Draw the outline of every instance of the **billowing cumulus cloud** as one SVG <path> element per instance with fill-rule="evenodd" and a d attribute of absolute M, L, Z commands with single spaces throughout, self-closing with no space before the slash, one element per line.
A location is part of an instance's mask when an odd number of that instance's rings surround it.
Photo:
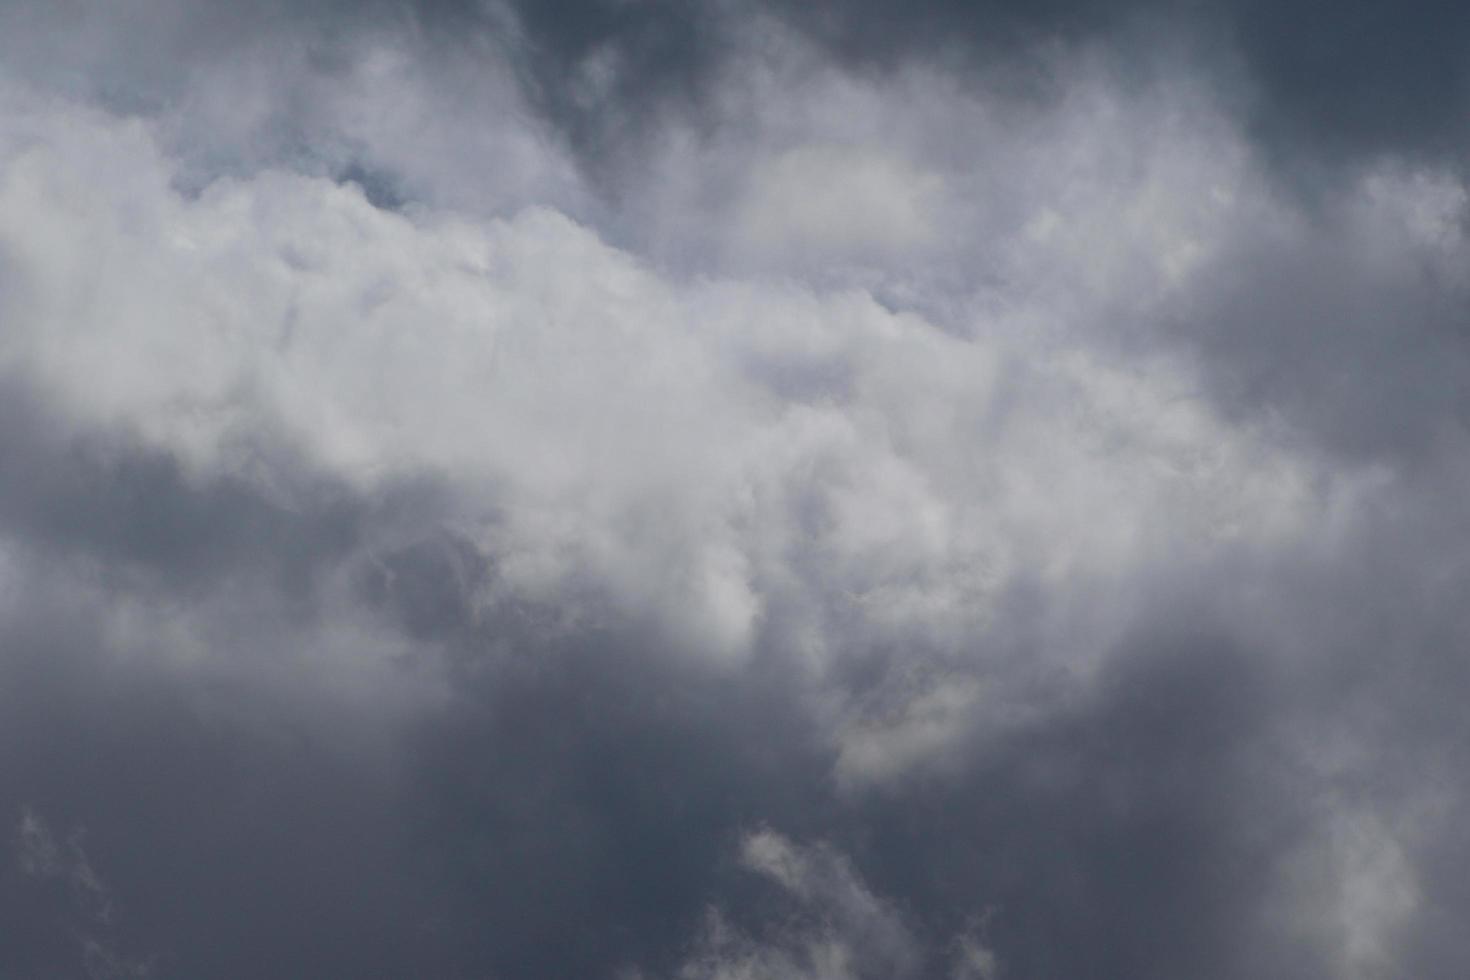
<path fill-rule="evenodd" d="M 910 978 L 1452 978 L 1464 973 L 1467 634 L 1466 200 L 1458 23 L 1418 9 L 1242 5 L 631 3 L 0 4 L 0 969 L 0 977 L 553 976 L 702 980 Z"/>

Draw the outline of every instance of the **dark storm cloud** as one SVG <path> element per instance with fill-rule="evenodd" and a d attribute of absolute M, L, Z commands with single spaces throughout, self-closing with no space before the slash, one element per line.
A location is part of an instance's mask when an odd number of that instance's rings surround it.
<path fill-rule="evenodd" d="M 0 385 L 0 455 L 7 463 L 0 475 L 0 533 L 49 553 L 72 555 L 118 573 L 159 580 L 167 590 L 207 589 L 226 576 L 241 572 L 262 574 L 278 582 L 282 591 L 307 600 L 316 568 L 340 560 L 358 538 L 363 508 L 339 487 L 309 477 L 309 467 L 297 466 L 299 510 L 270 501 L 242 480 L 225 478 L 192 486 L 176 460 L 166 454 L 137 448 L 115 434 L 75 431 L 51 415 L 35 395 L 13 385 Z"/>
<path fill-rule="evenodd" d="M 1057 93 L 1046 58 L 1060 46 L 1108 53 L 1126 73 L 1166 76 L 1182 58 L 1189 74 L 1205 77 L 1241 115 L 1291 187 L 1313 197 L 1341 168 L 1396 157 L 1458 163 L 1468 146 L 1463 119 L 1470 102 L 1470 14 L 1428 1 L 1409 4 L 1179 0 L 987 2 L 857 0 L 817 4 L 762 0 L 747 3 L 584 0 L 546 2 L 450 0 L 212 4 L 155 3 L 125 10 L 8 0 L 0 10 L 16 43 L 9 62 L 68 91 L 90 91 L 130 111 L 154 112 L 187 96 L 202 71 L 248 44 L 284 62 L 304 50 L 310 72 L 333 74 L 353 42 L 376 33 L 415 39 L 425 52 L 508 59 L 531 104 L 564 135 L 590 176 L 635 163 L 656 134 L 653 124 L 670 113 L 695 126 L 710 124 L 710 96 L 736 56 L 771 26 L 797 32 L 826 57 L 859 72 L 883 72 L 911 63 L 943 65 L 1014 96 L 1045 99 Z M 312 134 L 295 132 L 298 150 Z"/>
<path fill-rule="evenodd" d="M 1250 775 L 1271 707 L 1246 660 L 1206 637 L 1132 661 L 1076 717 L 982 753 L 959 779 L 926 783 L 899 795 L 843 800 L 830 779 L 831 751 L 806 719 L 800 688 L 775 652 L 738 676 L 686 658 L 632 624 L 565 632 L 551 610 L 473 603 L 494 581 L 494 564 L 465 540 L 440 531 L 364 559 L 341 516 L 280 512 L 239 486 L 189 486 L 170 461 L 47 422 L 44 410 L 11 391 L 4 446 L 9 467 L 0 491 L 7 536 L 30 542 L 23 616 L 6 619 L 1 804 L 20 837 L 4 882 L 4 920 L 29 938 L 7 947 L 6 975 L 27 976 L 92 962 L 151 964 L 152 976 L 246 976 L 278 971 L 600 976 L 627 964 L 667 973 L 683 959 L 708 903 L 757 931 L 769 920 L 772 895 L 743 881 L 731 858 L 740 835 L 765 825 L 848 848 L 878 893 L 898 896 L 935 937 L 931 967 L 943 968 L 943 937 L 993 907 L 995 950 L 1022 976 L 1091 963 L 1108 976 L 1225 966 L 1278 834 L 1295 804 L 1270 775 Z M 252 683 L 249 670 L 224 678 L 121 660 L 102 624 L 106 609 L 68 577 L 78 562 L 149 571 L 147 591 L 209 597 L 261 568 L 272 582 L 308 559 L 325 567 L 347 562 L 365 603 L 410 637 L 449 654 L 456 689 L 451 705 L 400 728 L 388 758 L 365 758 L 351 747 L 360 717 L 321 717 L 316 697 L 301 705 Z M 304 586 L 287 575 L 278 602 L 283 613 Z M 1264 829 L 1241 822 L 1237 809 L 1266 807 Z M 109 917 L 98 922 L 92 898 L 105 887 Z"/>
<path fill-rule="evenodd" d="M 626 620 L 569 626 L 553 608 L 496 600 L 495 561 L 461 536 L 426 525 L 393 547 L 319 549 L 320 562 L 344 565 L 364 606 L 454 678 L 449 703 L 403 717 L 369 718 L 255 684 L 248 669 L 224 677 L 122 658 L 104 625 L 107 602 L 129 600 L 125 582 L 107 597 L 77 589 L 75 559 L 179 569 L 155 578 L 198 602 L 233 586 L 223 568 L 291 560 L 287 540 L 262 533 L 251 504 L 211 511 L 220 490 L 187 486 L 164 460 L 114 447 L 112 469 L 90 463 L 12 397 L 7 451 L 44 464 L 54 487 L 74 467 L 92 482 L 48 504 L 14 476 L 2 484 L 8 533 L 51 555 L 28 559 L 18 615 L 6 614 L 0 708 L 0 803 L 14 832 L 0 887 L 0 918 L 21 940 L 6 944 L 4 975 L 258 976 L 263 973 L 608 976 L 631 966 L 671 977 L 683 962 L 713 972 L 725 956 L 768 965 L 802 962 L 782 952 L 806 930 L 842 943 L 851 913 L 822 902 L 878 902 L 875 922 L 912 944 L 854 966 L 854 977 L 889 961 L 896 976 L 955 977 L 956 937 L 979 936 L 1004 977 L 1339 977 L 1333 934 L 1296 936 L 1281 882 L 1296 856 L 1328 835 L 1333 814 L 1321 801 L 1347 791 L 1358 806 L 1383 807 L 1419 781 L 1375 782 L 1411 762 L 1449 753 L 1464 731 L 1450 704 L 1466 678 L 1449 658 L 1430 679 L 1431 652 L 1384 664 L 1368 649 L 1305 675 L 1220 627 L 1179 626 L 1210 615 L 1150 612 L 1112 655 L 1099 685 L 1070 695 L 1011 735 L 977 738 L 946 769 L 854 795 L 830 778 L 834 750 L 810 713 L 812 691 L 775 648 L 739 670 L 690 659 L 655 632 Z M 104 533 L 89 513 L 127 507 L 140 468 L 155 505 L 170 513 L 240 514 L 262 549 L 169 545 L 170 523 L 147 541 Z M 1443 918 L 1465 901 L 1457 883 L 1464 835 L 1446 832 L 1411 850 L 1412 861 L 1441 863 L 1423 884 L 1442 911 L 1418 920 L 1403 956 L 1429 976 L 1451 976 L 1462 951 Z M 738 867 L 739 840 L 764 828 L 847 855 L 859 884 L 841 885 L 841 864 L 812 865 L 830 880 L 798 901 Z M 1344 787 L 1301 763 L 1299 732 L 1328 733 L 1342 711 L 1386 695 L 1369 784 Z M 750 938 L 747 944 L 696 945 L 707 907 Z M 1398 635 L 1391 596 L 1348 628 L 1358 636 Z M 895 656 L 855 668 L 863 686 L 880 687 L 908 665 Z M 51 507 L 66 507 L 77 532 L 60 534 Z M 947 660 L 952 682 L 979 668 Z"/>
<path fill-rule="evenodd" d="M 6 805 L 85 832 L 86 853 L 116 907 L 116 921 L 91 932 L 130 956 L 151 957 L 158 976 L 250 976 L 278 970 L 431 972 L 435 975 L 607 975 L 632 964 L 666 975 L 685 957 L 707 903 L 758 935 L 784 913 L 779 896 L 745 881 L 731 862 L 740 835 L 764 825 L 845 848 L 876 893 L 900 900 L 927 940 L 925 976 L 944 976 L 948 937 L 986 914 L 989 942 L 1011 977 L 1089 972 L 1097 977 L 1329 975 L 1299 946 L 1288 970 L 1261 949 L 1274 938 L 1257 913 L 1275 861 L 1304 834 L 1301 788 L 1270 757 L 1273 707 L 1250 662 L 1212 638 L 1188 637 L 1125 662 L 1096 699 L 1038 731 L 980 752 L 962 775 L 868 798 L 842 800 L 824 774 L 830 762 L 780 677 L 728 679 L 682 664 L 635 632 L 614 631 L 550 642 L 491 616 L 483 630 L 503 647 L 492 659 L 465 663 L 453 706 L 412 726 L 395 765 L 344 755 L 328 729 L 269 699 L 98 662 L 104 640 L 85 626 L 64 629 L 42 608 L 32 625 L 7 632 Z M 6 966 L 74 961 L 36 882 L 23 874 L 11 880 L 8 922 L 34 921 L 34 942 L 13 947 Z M 200 712 L 199 701 L 229 702 L 252 719 L 246 729 Z"/>
<path fill-rule="evenodd" d="M 1247 115 L 1258 133 L 1274 150 L 1305 154 L 1312 163 L 1386 155 L 1462 158 L 1468 141 L 1464 120 L 1470 86 L 1466 55 L 1470 48 L 1470 13 L 1438 3 L 1383 4 L 1368 0 L 1334 3 L 1307 0 L 1227 2 L 1223 0 L 1138 0 L 1123 4 L 1070 0 L 1036 3 L 985 2 L 967 3 L 942 0 L 908 4 L 859 1 L 851 3 L 805 4 L 772 2 L 769 6 L 845 55 L 878 63 L 956 53 L 973 57 L 981 64 L 1017 47 L 1054 42 L 1097 41 L 1137 56 L 1175 35 L 1195 44 L 1200 70 L 1226 72 L 1219 81 L 1229 85 L 1231 61 L 1238 63 L 1249 89 Z"/>
<path fill-rule="evenodd" d="M 1061 699 L 1033 725 L 968 744 L 953 765 L 868 792 L 844 792 L 830 779 L 831 749 L 804 718 L 802 685 L 774 660 L 734 677 L 689 663 L 638 630 L 612 628 L 545 639 L 533 613 L 500 608 L 459 634 L 457 704 L 413 736 L 417 831 L 435 852 L 454 902 L 445 907 L 464 962 L 493 964 L 503 972 L 600 974 L 635 963 L 662 977 L 680 960 L 716 976 L 719 962 L 789 966 L 800 959 L 782 952 L 796 929 L 840 926 L 842 909 L 794 904 L 781 888 L 744 877 L 731 864 L 737 839 L 763 827 L 846 854 L 872 895 L 896 902 L 918 958 L 901 969 L 859 962 L 851 975 L 950 977 L 955 943 L 984 922 L 983 939 L 1005 977 L 1333 977 L 1374 974 L 1373 961 L 1343 967 L 1341 948 L 1355 930 L 1373 934 L 1374 921 L 1336 923 L 1333 909 L 1303 911 L 1291 889 L 1295 867 L 1319 859 L 1341 813 L 1384 813 L 1421 790 L 1426 773 L 1452 773 L 1465 733 L 1453 707 L 1468 678 L 1435 637 L 1404 629 L 1399 597 L 1359 602 L 1360 620 L 1342 627 L 1363 644 L 1326 663 L 1294 664 L 1218 625 L 1203 597 L 1183 612 L 1151 611 L 1114 652 L 1098 686 Z M 1394 956 L 1439 976 L 1462 960 L 1442 925 L 1465 900 L 1449 869 L 1424 880 L 1433 907 Z M 458 594 L 463 545 L 401 558 L 393 565 L 444 599 Z M 1334 775 L 1314 766 L 1312 745 L 1340 739 L 1342 727 L 1371 726 L 1372 764 Z M 690 945 L 706 903 L 746 937 L 775 937 L 772 956 L 721 940 L 699 953 Z M 1462 869 L 1463 833 L 1450 831 L 1407 846 L 1412 867 L 1440 860 Z M 880 687 L 912 664 L 914 652 L 858 669 L 866 686 Z M 1385 663 L 1373 638 L 1398 635 L 1411 646 Z M 1314 598 L 1305 593 L 1288 604 L 1311 616 Z M 1393 881 L 1366 880 L 1349 889 L 1392 889 Z M 484 920 L 509 927 L 477 930 L 468 923 Z M 1354 587 L 1378 589 L 1369 571 Z M 1352 605 L 1352 595 L 1336 595 L 1329 606 Z"/>
<path fill-rule="evenodd" d="M 1303 147 L 1329 155 L 1422 155 L 1463 160 L 1467 145 L 1465 112 L 1470 94 L 1470 72 L 1465 55 L 1470 48 L 1470 15 L 1460 6 L 1423 2 L 1383 4 L 1365 0 L 1337 3 L 1304 0 L 1288 3 L 1250 2 L 1222 5 L 1223 17 L 1257 88 L 1255 118 L 1264 136 L 1294 149 Z"/>
<path fill-rule="evenodd" d="M 219 552 L 170 540 L 179 525 L 135 522 L 120 540 L 101 517 L 49 542 L 45 514 L 9 481 L 6 531 L 30 541 L 0 637 L 0 807 L 11 830 L 0 880 L 0 921 L 8 938 L 0 963 L 3 977 L 109 975 L 242 977 L 301 972 L 308 975 L 608 975 L 622 965 L 673 965 L 728 868 L 738 832 L 761 819 L 810 813 L 828 761 L 779 676 L 727 677 L 692 663 L 633 626 L 558 637 L 535 610 L 468 606 L 492 566 L 464 542 L 442 531 L 374 557 L 314 553 L 323 565 L 346 563 L 369 608 L 423 646 L 420 661 L 445 653 L 457 680 L 452 703 L 414 720 L 362 715 L 334 704 L 327 691 L 277 691 L 265 662 L 298 659 L 310 674 L 312 633 L 278 630 L 301 595 L 293 582 L 255 612 L 260 628 L 235 623 L 240 658 L 217 669 L 170 666 L 165 649 L 148 650 L 151 661 L 119 649 L 106 624 L 112 603 L 186 600 L 206 608 L 261 564 L 291 560 L 283 538 Z M 183 487 L 166 462 L 113 447 L 117 470 L 78 466 L 94 482 L 53 503 L 74 516 L 128 507 L 134 470 L 157 468 L 147 506 L 183 516 L 202 508 L 218 521 L 253 527 L 248 506 L 209 512 L 216 491 Z M 74 574 L 94 563 L 105 572 L 138 564 L 159 573 L 139 591 L 135 577 L 117 577 L 98 595 Z M 65 449 L 32 432 L 27 462 L 47 459 L 50 480 L 66 478 Z M 14 412 L 8 449 L 22 444 Z M 94 914 L 101 894 L 109 910 L 105 920 Z"/>
<path fill-rule="evenodd" d="M 1427 260 L 1423 248 L 1393 227 L 1353 229 L 1341 215 L 1326 218 L 1307 238 L 1284 241 L 1246 236 L 1200 280 L 1198 290 L 1166 324 L 1166 335 L 1198 345 L 1216 400 L 1232 414 L 1259 417 L 1264 412 L 1289 420 L 1327 448 L 1354 458 L 1388 458 L 1398 461 L 1425 461 L 1470 423 L 1470 328 L 1465 315 L 1467 291 L 1460 276 Z M 1463 217 L 1462 205 L 1452 202 L 1443 234 L 1450 237 Z"/>
<path fill-rule="evenodd" d="M 512 48 L 534 102 L 562 126 L 596 169 L 599 155 L 622 148 L 650 113 L 688 108 L 697 121 L 704 93 L 727 64 L 739 32 L 762 16 L 793 29 L 856 70 L 886 70 L 910 62 L 947 64 L 1018 94 L 1046 96 L 1051 86 L 1037 57 L 1058 44 L 1111 49 L 1123 65 L 1146 72 L 1160 51 L 1185 56 L 1229 95 L 1294 187 L 1310 192 L 1310 181 L 1332 177 L 1337 164 L 1401 156 L 1458 162 L 1468 146 L 1463 118 L 1470 101 L 1470 14 L 1431 2 L 1389 5 L 1366 0 L 1345 3 L 1196 0 L 1132 0 L 1123 4 L 1078 0 L 890 3 L 883 0 L 819 3 L 760 0 L 746 4 L 558 0 L 553 3 L 472 4 L 427 0 L 415 6 L 423 21 L 505 36 L 505 11 L 524 33 Z"/>
<path fill-rule="evenodd" d="M 641 127 L 664 108 L 695 108 L 726 50 L 718 18 L 707 3 L 658 0 L 628 4 L 619 0 L 553 0 L 545 3 L 510 3 L 516 27 L 523 32 L 524 44 L 510 44 L 510 52 L 533 104 L 561 123 L 572 142 L 586 154 L 588 164 L 595 165 L 597 154 L 646 136 Z"/>
<path fill-rule="evenodd" d="M 317 490 L 317 502 L 290 510 L 231 480 L 190 483 L 169 456 L 140 449 L 116 433 L 80 432 L 60 422 L 32 395 L 7 385 L 0 448 L 0 539 L 7 545 L 7 612 L 0 634 L 0 742 L 0 811 L 17 836 L 0 873 L 1 976 L 248 976 L 304 969 L 313 974 L 410 969 L 414 937 L 389 935 L 388 926 L 410 914 L 411 873 L 387 845 L 395 828 L 384 795 L 389 762 L 363 758 L 342 736 L 354 723 L 315 695 L 307 711 L 258 678 L 280 673 L 280 663 L 305 656 L 285 624 L 316 616 L 316 578 L 353 549 L 362 508 L 339 492 Z M 237 637 L 248 660 L 217 669 L 169 664 L 175 639 L 151 617 L 261 587 L 266 599 L 251 615 L 217 625 Z M 107 625 L 118 604 L 133 605 L 147 621 L 140 651 L 124 649 Z M 106 898 L 107 916 L 96 915 L 97 897 Z"/>
<path fill-rule="evenodd" d="M 281 705 L 281 698 L 240 683 L 120 663 L 83 599 L 47 596 L 58 584 L 36 575 L 39 592 L 28 615 L 5 624 L 0 804 L 12 829 L 31 817 L 76 835 L 112 906 L 109 922 L 94 922 L 14 859 L 0 875 L 0 918 L 7 938 L 0 969 L 4 976 L 82 976 L 90 943 L 154 967 L 147 975 L 243 977 L 303 970 L 314 975 L 377 970 L 408 972 L 419 955 L 413 870 L 394 847 L 394 811 L 384 793 L 384 761 L 358 759 L 338 742 L 345 724 Z"/>
<path fill-rule="evenodd" d="M 1264 911 L 1275 864 L 1303 833 L 1304 786 L 1275 754 L 1272 729 L 1277 710 L 1257 660 L 1221 637 L 1188 635 L 1154 639 L 1122 655 L 1100 691 L 1039 729 L 976 752 L 960 778 L 899 793 L 863 816 L 861 852 L 876 889 L 901 896 L 943 935 L 963 929 L 965 917 L 988 911 L 988 940 L 1008 976 L 1174 977 L 1322 976 L 1328 973 L 1310 950 L 1297 949 L 1301 963 L 1282 963 Z"/>
<path fill-rule="evenodd" d="M 837 794 L 822 776 L 824 759 L 781 698 L 654 667 L 610 637 L 490 670 L 457 709 L 415 739 L 420 828 L 441 855 L 462 962 L 493 964 L 503 972 L 601 975 L 634 962 L 661 976 L 690 952 L 701 906 L 708 902 L 746 935 L 789 941 L 791 929 L 842 923 L 841 908 L 794 908 L 774 886 L 743 880 L 731 863 L 737 837 L 767 825 L 798 840 L 823 840 L 849 856 L 872 894 L 896 901 L 915 932 L 918 960 L 898 971 L 859 961 L 851 975 L 948 976 L 954 943 L 983 921 L 985 942 L 1007 977 L 1340 977 L 1339 932 L 1299 934 L 1291 896 L 1281 893 L 1292 863 L 1332 831 L 1322 801 L 1338 789 L 1297 760 L 1290 729 L 1312 715 L 1266 659 L 1223 636 L 1163 631 L 1128 643 L 1101 688 L 1030 731 L 973 750 L 962 771 L 855 798 Z M 1458 955 L 1424 945 L 1403 953 L 1441 970 Z M 1380 805 L 1389 787 L 1360 789 L 1358 803 Z M 1441 885 L 1434 898 L 1454 901 Z"/>
<path fill-rule="evenodd" d="M 0 645 L 0 805 L 10 832 L 0 880 L 1 976 L 258 976 L 263 974 L 606 975 L 621 964 L 673 965 L 727 868 L 737 833 L 764 817 L 809 811 L 827 761 L 784 684 L 760 671 L 735 681 L 692 663 L 633 626 L 561 637 L 552 610 L 473 604 L 493 577 L 493 564 L 459 536 L 338 499 L 319 509 L 285 510 L 233 482 L 190 484 L 170 457 L 132 447 L 114 433 L 78 432 L 56 421 L 36 399 L 7 388 L 0 501 L 0 535 L 19 550 Z M 289 694 L 260 681 L 274 661 L 313 662 L 312 633 L 278 629 L 300 616 L 317 579 L 343 566 L 368 611 L 421 647 L 420 659 L 443 656 L 458 680 L 450 708 L 410 721 L 358 716 L 319 691 Z M 262 578 L 268 595 L 249 620 L 231 622 L 242 658 L 216 669 L 170 666 L 166 648 L 128 654 L 105 625 L 113 603 L 189 603 L 201 610 Z M 361 525 L 407 541 L 365 552 Z"/>
<path fill-rule="evenodd" d="M 831 762 L 779 670 L 732 678 L 686 662 L 639 631 L 600 631 L 553 642 L 519 639 L 493 619 L 485 633 L 502 652 L 495 662 L 468 663 L 451 710 L 427 721 L 411 740 L 418 811 L 411 823 L 434 854 L 445 888 L 447 927 L 462 958 L 494 974 L 607 976 L 625 966 L 667 971 L 682 957 L 706 905 L 730 885 L 732 851 L 741 833 L 770 818 L 800 824 L 828 807 L 826 767 Z"/>

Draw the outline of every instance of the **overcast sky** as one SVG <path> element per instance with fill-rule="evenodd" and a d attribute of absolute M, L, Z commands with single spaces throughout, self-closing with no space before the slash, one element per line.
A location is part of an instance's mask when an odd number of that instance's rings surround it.
<path fill-rule="evenodd" d="M 1470 9 L 1417 0 L 849 0 L 0 0 L 0 980 L 422 977 L 522 980 L 1461 980 L 1470 972 L 1470 147 Z"/>

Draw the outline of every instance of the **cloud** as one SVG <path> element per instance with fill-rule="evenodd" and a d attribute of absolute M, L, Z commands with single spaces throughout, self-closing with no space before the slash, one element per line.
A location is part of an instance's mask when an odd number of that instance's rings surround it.
<path fill-rule="evenodd" d="M 73 932 L 78 955 L 51 960 L 50 969 L 59 969 L 63 963 L 80 965 L 88 978 L 145 977 L 152 975 L 153 963 L 149 958 L 128 956 L 115 950 L 109 935 L 114 923 L 114 909 L 109 891 L 95 870 L 82 845 L 85 834 L 81 828 L 74 829 L 64 842 L 59 841 L 46 821 L 30 808 L 23 808 L 16 831 L 14 850 L 16 864 L 23 876 L 41 882 L 59 881 L 65 884 L 71 907 L 71 917 L 76 923 Z M 27 946 L 37 946 L 33 939 Z"/>
<path fill-rule="evenodd" d="M 1298 8 L 920 4 L 901 17 L 876 5 L 602 3 L 207 5 L 170 1 L 119 8 L 0 7 L 0 816 L 17 830 L 0 881 L 0 973 L 189 976 L 325 975 L 768 977 L 1453 977 L 1463 972 L 1465 612 L 1464 181 L 1455 159 L 1451 22 L 1416 80 L 1384 52 L 1431 29 L 1411 11 L 1368 51 L 1351 5 L 1309 38 Z"/>
<path fill-rule="evenodd" d="M 63 849 L 45 822 L 31 810 L 25 810 L 22 814 L 16 836 L 16 860 L 22 873 L 39 879 L 61 879 L 67 883 L 80 910 L 88 917 L 105 925 L 112 919 L 112 910 L 107 890 L 93 869 L 81 845 L 81 832 L 73 833 Z"/>
<path fill-rule="evenodd" d="M 750 870 L 771 880 L 789 894 L 806 914 L 778 930 L 785 934 L 762 943 L 734 931 L 718 912 L 712 911 L 700 939 L 700 949 L 679 969 L 678 977 L 693 980 L 734 980 L 738 978 L 830 978 L 834 980 L 864 976 L 912 976 L 917 957 L 915 942 L 896 911 L 871 893 L 842 856 L 822 847 L 801 848 L 769 829 L 746 836 L 741 848 L 742 863 Z"/>
<path fill-rule="evenodd" d="M 248 480 L 290 504 L 290 481 L 272 460 L 304 456 L 326 476 L 367 495 L 423 474 L 449 474 L 468 507 L 458 515 L 517 587 L 547 595 L 574 574 L 593 578 L 627 609 L 650 610 L 686 640 L 729 655 L 759 644 L 771 594 L 807 595 L 803 616 L 834 600 L 871 624 L 936 633 L 983 618 L 1020 567 L 1084 576 L 1143 558 L 1145 517 L 1163 506 L 1196 531 L 1200 558 L 1235 538 L 1292 533 L 1308 469 L 1252 432 L 1231 430 L 1188 393 L 1189 377 L 1167 362 L 1139 369 L 1081 345 L 1035 351 L 993 334 L 958 338 L 911 314 L 890 312 L 863 293 L 719 280 L 672 282 L 563 216 L 539 208 L 480 226 L 425 209 L 406 216 L 377 210 L 354 188 L 273 171 L 182 197 L 147 130 L 80 116 L 13 151 L 0 206 L 11 273 L 9 361 L 83 426 L 109 420 L 180 460 L 186 474 Z M 88 160 L 111 159 L 125 197 L 86 180 Z M 1237 522 L 1240 507 L 1256 512 L 1251 526 Z M 971 441 L 965 456 L 950 452 L 957 438 Z M 1107 500 L 1107 522 L 1088 513 Z M 46 236 L 28 231 L 46 213 Z"/>

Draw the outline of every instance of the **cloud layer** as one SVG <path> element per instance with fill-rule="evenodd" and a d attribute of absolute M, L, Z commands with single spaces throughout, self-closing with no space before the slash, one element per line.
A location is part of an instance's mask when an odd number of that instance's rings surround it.
<path fill-rule="evenodd" d="M 157 3 L 121 7 L 0 3 L 0 812 L 0 977 L 561 976 L 771 980 L 862 978 L 1460 977 L 1464 968 L 1466 614 L 1467 264 L 1458 28 L 1410 5 L 1388 21 L 1352 3 L 1317 28 L 1308 5 L 953 5 L 657 3 Z"/>

